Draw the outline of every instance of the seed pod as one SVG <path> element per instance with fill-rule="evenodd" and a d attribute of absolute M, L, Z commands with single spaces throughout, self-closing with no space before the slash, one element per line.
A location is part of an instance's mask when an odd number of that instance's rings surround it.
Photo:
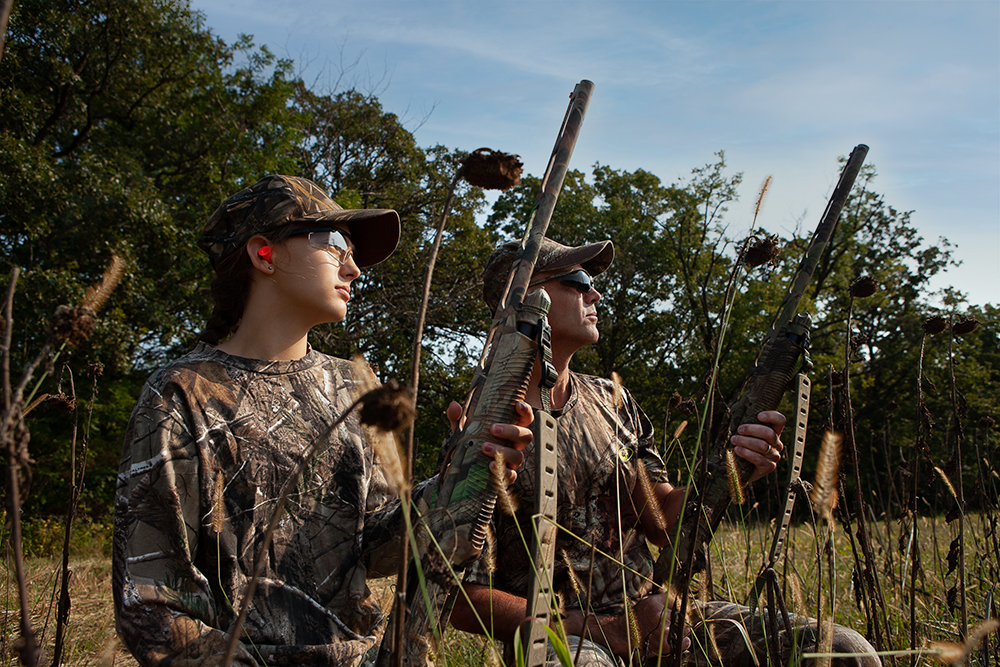
<path fill-rule="evenodd" d="M 747 267 L 752 269 L 775 260 L 779 253 L 778 240 L 778 236 L 767 236 L 762 239 L 758 239 L 754 237 L 752 241 L 744 254 L 743 262 Z"/>
<path fill-rule="evenodd" d="M 54 313 L 52 321 L 52 333 L 57 346 L 64 343 L 68 346 L 73 347 L 87 339 L 95 323 L 95 311 L 89 307 L 84 305 L 73 307 L 59 305 Z"/>
<path fill-rule="evenodd" d="M 414 418 L 415 410 L 412 394 L 408 388 L 401 387 L 395 380 L 390 380 L 383 385 L 366 393 L 362 398 L 359 413 L 360 421 L 364 424 L 373 426 L 384 431 L 395 431 L 407 424 Z"/>
<path fill-rule="evenodd" d="M 973 317 L 966 317 L 952 324 L 952 330 L 955 335 L 962 336 L 975 331 L 979 327 L 980 323 Z"/>
<path fill-rule="evenodd" d="M 668 402 L 669 407 L 674 408 L 678 407 L 681 403 L 683 399 L 679 392 L 675 391 L 671 396 Z"/>
<path fill-rule="evenodd" d="M 878 290 L 879 286 L 877 282 L 872 278 L 868 276 L 862 276 L 855 280 L 850 287 L 850 295 L 855 298 L 865 298 L 873 295 Z"/>
<path fill-rule="evenodd" d="M 925 334 L 931 335 L 935 335 L 942 332 L 946 329 L 948 322 L 947 318 L 937 315 L 929 318 L 924 322 L 922 327 Z"/>
<path fill-rule="evenodd" d="M 469 184 L 487 189 L 502 190 L 509 190 L 519 184 L 523 165 L 518 156 L 485 148 L 480 148 L 468 155 L 462 163 L 462 175 Z"/>
<path fill-rule="evenodd" d="M 979 426 L 984 429 L 992 429 L 996 422 L 992 416 L 983 416 L 979 421 Z"/>

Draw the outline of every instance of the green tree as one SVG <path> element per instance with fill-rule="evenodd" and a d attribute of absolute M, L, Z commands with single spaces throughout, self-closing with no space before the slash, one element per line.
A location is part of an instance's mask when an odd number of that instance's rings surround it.
<path fill-rule="evenodd" d="M 79 304 L 86 288 L 98 280 L 114 253 L 128 262 L 123 280 L 101 312 L 89 342 L 62 355 L 83 379 L 87 362 L 102 362 L 107 369 L 102 388 L 132 382 L 130 373 L 142 374 L 177 349 L 188 347 L 204 321 L 207 308 L 208 265 L 194 244 L 203 223 L 219 200 L 261 174 L 295 168 L 291 156 L 299 135 L 296 112 L 287 104 L 293 88 L 289 62 L 278 61 L 246 39 L 228 46 L 204 26 L 203 18 L 182 1 L 26 0 L 14 4 L 0 77 L 0 222 L 0 243 L 4 266 L 23 269 L 16 296 L 14 369 L 39 350 L 56 304 Z M 95 416 L 92 438 L 103 446 L 94 449 L 89 487 L 101 490 L 107 504 L 125 422 L 134 396 L 116 394 L 120 404 Z M 61 488 L 65 442 L 53 436 L 59 430 L 36 423 L 33 453 L 39 462 L 33 501 L 46 503 L 49 481 Z"/>

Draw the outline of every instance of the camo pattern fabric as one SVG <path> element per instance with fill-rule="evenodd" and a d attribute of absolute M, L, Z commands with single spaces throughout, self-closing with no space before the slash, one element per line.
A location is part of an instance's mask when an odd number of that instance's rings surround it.
<path fill-rule="evenodd" d="M 752 613 L 748 607 L 721 601 L 702 603 L 693 601 L 692 608 L 691 648 L 682 656 L 682 664 L 688 667 L 749 667 L 772 664 L 767 643 L 769 620 L 766 612 Z M 805 667 L 815 664 L 816 658 L 803 659 L 800 654 L 816 652 L 816 621 L 791 614 L 788 619 L 792 632 L 788 633 L 781 620 L 777 619 L 778 665 L 798 665 Z M 834 625 L 831 652 L 839 655 L 830 661 L 831 667 L 881 667 L 881 661 L 871 644 L 859 633 L 839 625 Z M 606 648 L 589 640 L 572 636 L 567 638 L 567 645 L 577 667 L 625 667 L 628 663 L 624 658 L 612 655 Z M 656 646 L 646 645 L 645 650 L 646 658 L 631 661 L 636 667 L 657 665 Z M 559 667 L 561 663 L 550 642 L 546 663 L 548 667 Z M 655 635 L 648 641 L 659 641 Z"/>
<path fill-rule="evenodd" d="M 234 357 L 201 343 L 188 355 L 155 373 L 145 385 L 128 426 L 116 490 L 113 563 L 114 600 L 118 633 L 141 664 L 181 667 L 217 664 L 226 651 L 228 629 L 235 619 L 267 524 L 283 485 L 311 442 L 328 429 L 358 395 L 361 383 L 351 363 L 312 351 L 299 360 L 270 362 Z M 236 654 L 234 664 L 356 665 L 377 642 L 383 615 L 366 584 L 366 578 L 394 574 L 401 512 L 369 444 L 369 434 L 353 412 L 335 431 L 295 485 L 273 538 Z"/>
<path fill-rule="evenodd" d="M 774 636 L 766 609 L 754 613 L 747 607 L 728 602 L 716 601 L 705 603 L 694 603 L 692 617 L 691 650 L 687 652 L 685 663 L 694 667 L 750 667 L 754 665 L 774 664 L 769 655 L 767 636 Z M 807 667 L 815 663 L 818 659 L 801 659 L 801 653 L 816 653 L 816 620 L 789 614 L 790 635 L 780 618 L 775 619 L 778 632 L 778 665 L 798 664 Z M 832 653 L 839 655 L 830 660 L 831 667 L 881 667 L 882 663 L 874 648 L 860 633 L 840 625 L 832 625 Z"/>
<path fill-rule="evenodd" d="M 638 520 L 639 508 L 633 506 L 631 493 L 643 472 L 656 481 L 664 466 L 654 447 L 651 423 L 628 392 L 608 380 L 570 372 L 570 397 L 563 409 L 552 412 L 558 423 L 558 497 L 557 522 L 572 535 L 560 529 L 556 543 L 553 590 L 559 595 L 566 611 L 587 608 L 586 588 L 592 576 L 590 609 L 598 614 L 622 613 L 624 594 L 634 600 L 651 593 L 653 559 Z M 500 501 L 493 516 L 494 549 L 487 548 L 466 574 L 465 581 L 493 587 L 524 598 L 531 564 L 514 519 L 503 511 Z M 531 519 L 534 512 L 534 453 L 530 446 L 510 492 L 517 502 L 516 520 L 525 536 L 531 536 Z M 502 564 L 494 568 L 495 554 L 502 554 Z M 591 544 L 595 546 L 593 568 Z"/>

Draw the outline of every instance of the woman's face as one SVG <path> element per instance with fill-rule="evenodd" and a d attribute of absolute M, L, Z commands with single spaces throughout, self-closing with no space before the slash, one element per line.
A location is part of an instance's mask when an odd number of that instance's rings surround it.
<path fill-rule="evenodd" d="M 345 241 L 353 252 L 347 226 L 334 224 L 329 229 L 339 230 L 343 234 L 327 234 L 321 231 L 305 234 L 294 235 L 275 245 L 273 252 L 274 273 L 272 277 L 276 282 L 282 302 L 295 317 L 304 319 L 308 326 L 325 323 L 342 321 L 346 316 L 348 303 L 351 297 L 351 282 L 360 275 L 360 270 L 354 262 L 353 253 L 345 253 L 341 247 Z"/>

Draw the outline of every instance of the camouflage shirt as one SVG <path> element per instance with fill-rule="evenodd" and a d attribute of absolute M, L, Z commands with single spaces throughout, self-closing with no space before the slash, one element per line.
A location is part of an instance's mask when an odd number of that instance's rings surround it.
<path fill-rule="evenodd" d="M 128 427 L 117 485 L 114 536 L 113 575 L 117 630 L 141 664 L 200 665 L 220 662 L 228 640 L 225 632 L 235 619 L 266 526 L 283 485 L 309 444 L 332 424 L 358 395 L 358 381 L 350 363 L 311 351 L 299 360 L 271 362 L 235 357 L 201 344 L 185 357 L 155 373 L 145 385 Z M 399 505 L 385 481 L 355 412 L 337 427 L 326 446 L 307 467 L 289 499 L 273 539 L 236 655 L 235 664 L 356 664 L 374 643 L 383 617 L 366 584 L 366 578 L 394 573 Z"/>
<path fill-rule="evenodd" d="M 558 423 L 558 498 L 557 521 L 567 532 L 559 530 L 556 546 L 553 585 L 566 610 L 585 608 L 587 585 L 591 575 L 591 545 L 596 545 L 590 609 L 597 613 L 622 613 L 624 592 L 632 601 L 651 593 L 653 560 L 630 495 L 643 471 L 655 482 L 663 470 L 663 462 L 653 446 L 653 425 L 624 388 L 617 397 L 612 381 L 570 372 L 570 398 L 562 409 L 552 412 Z M 492 523 L 495 539 L 495 553 L 504 555 L 498 561 L 488 549 L 470 569 L 465 580 L 524 597 L 531 564 L 513 518 L 503 513 L 499 502 Z M 516 518 L 526 539 L 531 535 L 531 518 L 534 513 L 534 452 L 530 447 L 512 489 L 518 503 Z"/>

